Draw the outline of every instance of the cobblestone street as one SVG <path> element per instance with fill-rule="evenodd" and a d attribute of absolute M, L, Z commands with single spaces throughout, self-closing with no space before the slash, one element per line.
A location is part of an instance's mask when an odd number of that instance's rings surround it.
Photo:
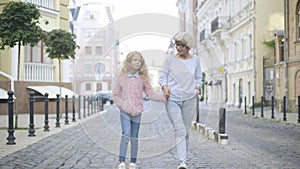
<path fill-rule="evenodd" d="M 189 152 L 189 168 L 193 169 L 202 168 L 293 168 L 299 168 L 300 164 L 300 133 L 298 124 L 291 124 L 253 117 L 249 115 L 245 115 L 240 111 L 228 110 L 226 116 L 226 132 L 229 137 L 229 144 L 223 145 L 207 138 L 195 130 L 191 130 Z M 43 139 L 21 150 L 8 155 L 0 159 L 0 169 L 26 168 L 49 169 L 55 168 L 68 169 L 96 168 L 100 169 L 117 168 L 118 162 L 118 151 L 120 139 L 120 125 L 118 112 L 111 106 L 107 110 L 100 113 L 94 114 L 92 118 L 73 127 Z M 177 165 L 176 154 L 174 147 L 174 134 L 170 123 L 163 109 L 163 105 L 153 102 L 151 111 L 145 112 L 142 117 L 142 121 L 140 135 L 139 158 L 137 164 L 140 169 L 176 169 Z M 207 107 L 203 106 L 201 112 L 201 118 L 207 124 L 212 127 L 217 127 L 218 112 Z"/>

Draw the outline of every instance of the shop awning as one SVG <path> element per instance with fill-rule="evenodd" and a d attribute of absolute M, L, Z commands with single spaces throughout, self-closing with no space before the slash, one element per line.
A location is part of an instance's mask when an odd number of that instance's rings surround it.
<path fill-rule="evenodd" d="M 8 99 L 8 95 L 7 92 L 9 92 L 5 90 L 1 88 L 0 88 L 0 99 Z"/>
<path fill-rule="evenodd" d="M 46 92 L 47 94 L 48 92 L 48 97 L 49 99 L 53 99 L 57 98 L 56 94 L 60 94 L 60 87 L 58 86 L 27 86 L 27 88 L 37 92 L 44 96 Z M 74 97 L 72 96 L 78 97 L 78 94 L 77 94 L 71 90 L 64 87 L 61 87 L 61 97 L 65 98 L 66 95 L 68 95 L 68 98 Z"/>
<path fill-rule="evenodd" d="M 1 88 L 0 89 L 0 99 L 7 100 L 8 98 L 8 94 L 7 93 L 9 92 Z M 16 98 L 13 94 L 13 98 L 16 99 Z"/>

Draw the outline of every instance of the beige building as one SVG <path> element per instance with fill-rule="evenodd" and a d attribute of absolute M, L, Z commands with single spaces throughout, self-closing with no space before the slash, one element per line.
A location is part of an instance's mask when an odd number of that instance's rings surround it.
<path fill-rule="evenodd" d="M 298 96 L 300 96 L 300 19 L 300 0 L 284 0 L 285 12 L 284 10 L 285 25 L 284 29 L 274 31 L 275 43 L 275 62 L 274 66 L 275 70 L 274 75 L 275 98 L 279 101 L 279 107 L 282 111 L 283 103 L 283 97 L 286 96 L 287 100 L 287 104 L 288 111 L 298 111 Z M 286 41 L 288 43 L 283 43 Z"/>
<path fill-rule="evenodd" d="M 117 69 L 119 58 L 118 48 L 119 46 L 115 34 L 113 14 L 113 6 L 106 1 L 91 0 L 87 1 L 86 0 L 80 1 L 74 1 L 70 6 L 70 10 L 72 14 L 72 28 L 73 32 L 77 37 L 76 41 L 80 48 L 76 53 L 76 58 L 73 64 L 73 69 L 72 80 L 75 92 L 81 95 L 95 95 L 96 92 L 102 90 L 111 90 L 112 86 L 112 81 Z"/>
<path fill-rule="evenodd" d="M 49 59 L 45 51 L 45 47 L 42 42 L 33 47 L 27 46 L 21 48 L 19 81 L 17 81 L 17 57 L 18 50 L 17 47 L 12 48 L 8 48 L 5 50 L 0 50 L 0 78 L 1 98 L 5 100 L 7 96 L 7 91 L 10 90 L 14 91 L 16 99 L 16 108 L 18 112 L 23 113 L 28 112 L 28 91 L 34 91 L 38 94 L 43 95 L 45 94 L 40 92 L 47 92 L 47 90 L 42 91 L 30 88 L 29 86 L 43 86 L 48 85 L 59 86 L 59 78 L 58 61 Z M 32 3 L 37 6 L 41 14 L 40 27 L 46 31 L 50 31 L 53 29 L 63 29 L 69 31 L 69 8 L 68 10 L 69 0 L 44 0 L 40 1 L 34 0 L 22 0 L 25 2 Z M 3 7 L 12 0 L 0 0 L 0 12 L 2 12 Z M 5 113 L 7 109 L 6 105 L 0 104 L 1 113 Z M 64 83 L 63 86 L 72 90 L 72 84 L 68 83 Z M 37 108 L 35 112 L 43 112 L 42 109 Z M 44 24 L 46 19 L 49 23 L 48 25 Z"/>
<path fill-rule="evenodd" d="M 270 101 L 273 94 L 274 96 L 274 90 L 267 90 L 266 84 L 272 79 L 271 75 L 275 73 L 273 68 L 274 58 L 274 51 L 272 46 L 267 45 L 273 38 L 274 30 L 283 28 L 283 0 L 266 0 L 262 1 L 246 0 L 199 0 L 191 2 L 189 9 L 194 11 L 185 14 L 193 15 L 197 21 L 196 23 L 197 31 L 197 51 L 203 65 L 203 71 L 205 71 L 207 76 L 207 94 L 208 102 L 224 104 L 231 106 L 242 106 L 246 103 L 248 105 L 252 105 L 252 95 L 257 103 L 263 95 L 266 101 Z"/>

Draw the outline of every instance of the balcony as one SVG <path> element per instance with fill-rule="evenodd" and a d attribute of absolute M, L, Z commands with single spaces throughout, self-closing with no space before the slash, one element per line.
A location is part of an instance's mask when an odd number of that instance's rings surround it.
<path fill-rule="evenodd" d="M 53 82 L 54 80 L 54 65 L 50 64 L 34 63 L 24 63 L 24 81 L 38 81 L 49 82 Z"/>

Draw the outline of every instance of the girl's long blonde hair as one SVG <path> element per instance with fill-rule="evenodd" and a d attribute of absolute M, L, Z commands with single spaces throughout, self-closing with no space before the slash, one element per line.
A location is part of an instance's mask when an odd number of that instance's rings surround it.
<path fill-rule="evenodd" d="M 133 51 L 128 53 L 125 60 L 124 59 L 124 64 L 122 70 L 121 69 L 121 74 L 127 74 L 129 71 L 130 63 L 131 63 L 134 56 L 139 56 L 141 59 L 141 66 L 139 70 L 139 74 L 144 81 L 145 81 L 149 79 L 148 70 L 147 65 L 146 67 L 145 61 L 141 53 L 136 51 Z"/>

